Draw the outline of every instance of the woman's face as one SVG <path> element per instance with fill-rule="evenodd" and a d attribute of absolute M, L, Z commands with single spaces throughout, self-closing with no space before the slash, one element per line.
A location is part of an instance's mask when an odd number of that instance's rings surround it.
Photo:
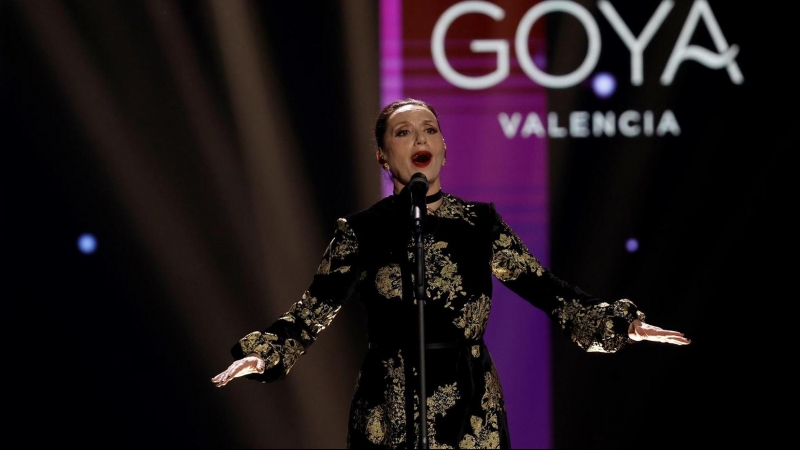
<path fill-rule="evenodd" d="M 400 108 L 389 117 L 384 138 L 384 148 L 379 150 L 376 155 L 379 161 L 383 158 L 388 164 L 394 180 L 395 192 L 402 190 L 409 182 L 413 174 L 420 172 L 426 176 L 429 188 L 428 193 L 436 193 L 441 187 L 439 176 L 445 154 L 445 144 L 436 118 L 430 110 L 422 106 L 414 105 L 408 105 Z"/>

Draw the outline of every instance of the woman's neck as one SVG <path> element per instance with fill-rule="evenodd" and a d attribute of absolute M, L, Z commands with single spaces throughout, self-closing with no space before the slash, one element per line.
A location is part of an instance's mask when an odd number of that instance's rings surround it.
<path fill-rule="evenodd" d="M 429 187 L 426 197 L 426 205 L 428 210 L 432 212 L 436 210 L 442 204 L 444 195 L 439 183 L 438 183 L 433 187 Z M 399 195 L 407 186 L 398 183 L 393 191 L 393 195 Z"/>
<path fill-rule="evenodd" d="M 443 193 L 441 189 L 439 189 L 432 193 L 429 191 L 426 197 L 426 205 L 428 210 L 432 212 L 436 210 L 442 204 L 443 200 Z"/>
<path fill-rule="evenodd" d="M 435 195 L 437 193 L 442 190 L 440 181 L 439 177 L 432 182 L 428 185 L 427 196 Z M 403 190 L 405 189 L 407 185 L 400 182 L 396 179 L 394 179 L 393 194 L 397 195 Z"/>

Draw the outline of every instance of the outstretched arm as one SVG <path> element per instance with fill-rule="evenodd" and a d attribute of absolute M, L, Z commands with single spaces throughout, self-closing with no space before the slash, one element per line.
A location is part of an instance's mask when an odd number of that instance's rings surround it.
<path fill-rule="evenodd" d="M 225 370 L 210 379 L 218 387 L 224 386 L 234 378 L 245 377 L 264 382 L 270 382 L 284 378 L 298 359 L 316 340 L 320 332 L 329 326 L 346 300 L 357 277 L 358 244 L 355 235 L 346 220 L 339 219 L 334 236 L 327 248 L 309 289 L 303 294 L 302 299 L 293 304 L 285 314 L 263 331 L 255 331 L 248 334 L 238 341 L 230 351 L 236 360 Z"/>
<path fill-rule="evenodd" d="M 495 221 L 492 230 L 492 271 L 496 278 L 522 298 L 548 314 L 561 330 L 576 344 L 588 352 L 614 353 L 631 342 L 644 340 L 683 345 L 690 343 L 680 332 L 667 330 L 645 323 L 645 314 L 629 299 L 620 299 L 613 302 L 604 301 L 559 278 L 540 264 L 517 235 L 503 220 L 495 211 Z"/>

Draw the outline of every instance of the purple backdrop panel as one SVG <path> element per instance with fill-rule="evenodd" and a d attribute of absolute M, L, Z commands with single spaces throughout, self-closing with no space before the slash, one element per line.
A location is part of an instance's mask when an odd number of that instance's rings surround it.
<path fill-rule="evenodd" d="M 381 96 L 383 105 L 400 98 L 415 97 L 431 103 L 440 115 L 440 124 L 448 148 L 447 163 L 442 172 L 442 184 L 445 191 L 468 200 L 494 202 L 499 212 L 544 265 L 549 265 L 549 206 L 547 140 L 535 137 L 508 139 L 503 127 L 523 127 L 522 123 L 512 125 L 508 118 L 519 112 L 523 118 L 530 112 L 547 117 L 547 91 L 526 77 L 511 54 L 519 19 L 535 2 L 494 1 L 483 11 L 470 11 L 463 7 L 476 2 L 413 0 L 381 0 Z M 492 311 L 485 339 L 498 370 L 509 416 L 512 444 L 516 448 L 551 448 L 550 322 L 547 316 L 495 281 Z M 454 85 L 452 73 L 448 79 L 434 60 L 437 23 L 445 59 L 455 73 L 467 77 L 468 87 Z M 539 27 L 532 30 L 527 40 L 533 61 L 545 61 L 543 30 Z M 477 80 L 494 72 L 503 64 L 502 45 L 509 49 L 505 56 L 508 68 L 506 76 L 498 75 L 491 86 L 479 87 Z M 486 42 L 494 51 L 475 52 L 472 46 L 477 39 Z M 391 194 L 391 185 L 384 181 L 384 194 Z"/>

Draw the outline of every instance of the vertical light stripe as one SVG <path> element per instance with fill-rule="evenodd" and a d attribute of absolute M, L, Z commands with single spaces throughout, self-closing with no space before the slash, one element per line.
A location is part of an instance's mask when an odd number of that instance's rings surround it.
<path fill-rule="evenodd" d="M 373 136 L 374 119 L 381 106 L 376 100 L 380 88 L 379 75 L 374 69 L 378 56 L 370 45 L 363 44 L 372 41 L 378 32 L 374 16 L 376 5 L 356 0 L 341 0 L 343 18 L 341 29 L 344 36 L 344 53 L 347 59 L 345 66 L 351 116 L 350 120 L 352 143 L 348 148 L 352 153 L 358 190 L 358 209 L 367 208 L 382 198 L 381 184 L 374 174 L 381 172 L 374 156 L 376 148 Z"/>
<path fill-rule="evenodd" d="M 258 15 L 247 7 L 251 3 L 241 0 L 212 0 L 210 4 L 216 26 L 238 134 L 245 158 L 247 175 L 261 238 L 255 245 L 260 246 L 265 263 L 264 276 L 271 295 L 265 301 L 272 305 L 272 312 L 263 318 L 263 325 L 271 323 L 294 302 L 298 300 L 311 281 L 323 252 L 325 242 L 319 238 L 331 231 L 333 224 L 319 224 L 317 216 L 313 212 L 308 180 L 301 170 L 300 154 L 286 110 L 282 103 L 266 46 L 260 45 L 265 40 L 253 18 Z M 347 339 L 337 337 L 333 329 L 320 336 L 326 343 L 315 344 L 326 349 L 315 352 L 314 357 L 319 366 L 305 370 L 294 369 L 284 384 L 270 387 L 274 389 L 291 389 L 294 395 L 292 407 L 299 411 L 291 435 L 300 448 L 327 447 L 332 436 L 345 436 L 351 390 L 332 389 L 354 381 L 341 379 L 347 372 L 329 370 L 341 364 L 350 365 Z M 261 446 L 269 446 L 274 434 L 284 432 L 278 429 L 264 429 Z M 309 355 L 297 364 L 310 365 Z"/>
<path fill-rule="evenodd" d="M 380 0 L 380 46 L 381 50 L 380 59 L 381 83 L 381 108 L 392 102 L 401 98 L 403 94 L 402 77 L 402 53 L 403 49 L 402 32 L 402 0 Z M 379 170 L 378 175 L 380 176 L 383 196 L 391 195 L 393 191 L 393 186 L 386 176 L 384 171 Z"/>

